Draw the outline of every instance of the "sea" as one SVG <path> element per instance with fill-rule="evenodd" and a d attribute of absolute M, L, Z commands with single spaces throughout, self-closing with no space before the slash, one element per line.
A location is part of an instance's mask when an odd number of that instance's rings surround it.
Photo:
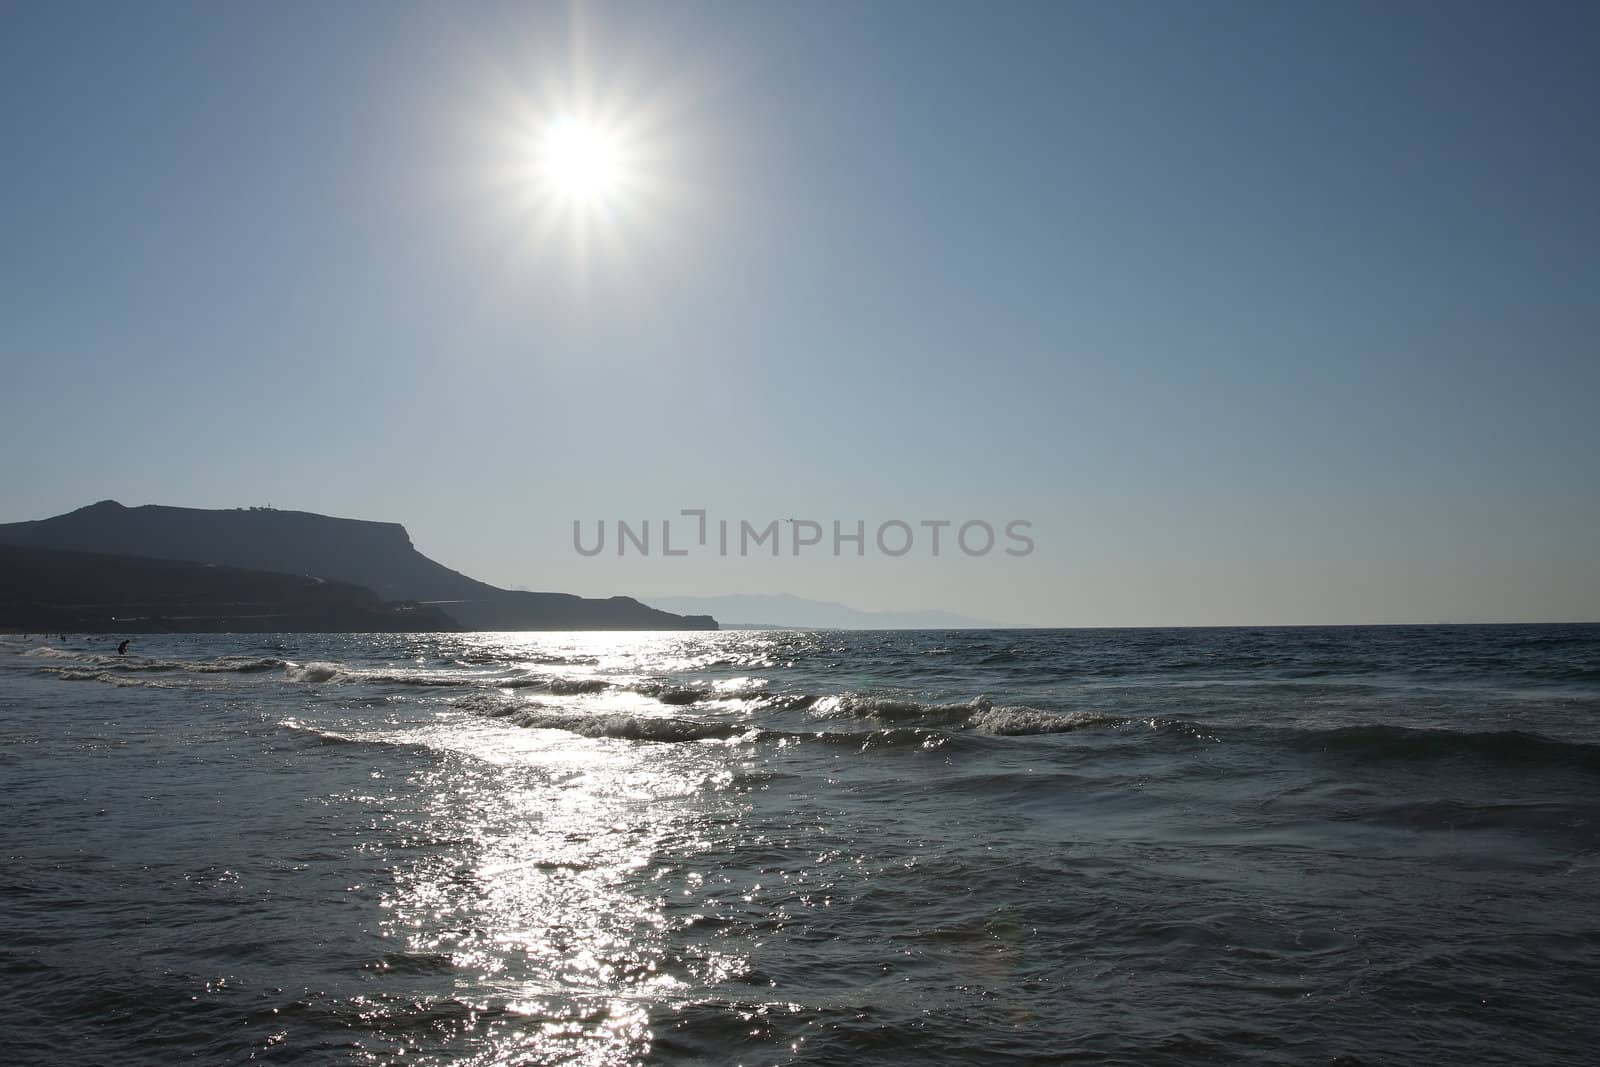
<path fill-rule="evenodd" d="M 125 657 L 109 636 L 0 637 L 0 1060 L 8 1064 L 1242 1064 L 1595 1063 L 1600 1041 L 1600 625 L 1197 629 L 135 636 Z"/>

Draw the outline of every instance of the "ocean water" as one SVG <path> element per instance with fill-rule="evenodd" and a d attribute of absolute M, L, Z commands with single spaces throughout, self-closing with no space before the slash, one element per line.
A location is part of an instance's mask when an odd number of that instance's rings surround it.
<path fill-rule="evenodd" d="M 0 638 L 0 1054 L 6 1063 L 839 1064 L 1592 1063 L 1600 1040 L 1600 626 L 1067 631 L 139 636 L 124 660 L 110 638 Z"/>

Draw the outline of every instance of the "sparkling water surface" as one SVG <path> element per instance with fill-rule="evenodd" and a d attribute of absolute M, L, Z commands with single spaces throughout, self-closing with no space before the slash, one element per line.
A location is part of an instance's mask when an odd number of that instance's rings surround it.
<path fill-rule="evenodd" d="M 0 1046 L 8 1063 L 1037 1063 L 1590 1063 L 1600 1039 L 1600 626 L 1052 631 L 143 636 L 119 659 L 113 637 L 0 637 Z"/>

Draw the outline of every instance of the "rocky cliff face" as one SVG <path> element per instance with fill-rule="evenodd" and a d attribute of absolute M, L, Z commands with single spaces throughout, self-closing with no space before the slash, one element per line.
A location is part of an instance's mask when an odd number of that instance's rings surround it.
<path fill-rule="evenodd" d="M 416 552 L 403 525 L 266 509 L 207 510 L 150 505 L 128 508 L 114 501 L 104 501 L 60 516 L 29 522 L 0 524 L 0 544 L 211 564 L 293 575 L 308 575 L 369 588 L 385 601 L 434 602 L 466 629 L 715 629 L 717 624 L 708 616 L 683 616 L 655 610 L 625 596 L 599 600 L 561 594 L 506 591 L 460 574 Z"/>

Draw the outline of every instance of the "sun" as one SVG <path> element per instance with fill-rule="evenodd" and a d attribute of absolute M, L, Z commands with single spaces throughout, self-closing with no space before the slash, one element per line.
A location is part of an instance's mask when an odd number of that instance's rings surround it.
<path fill-rule="evenodd" d="M 621 74 L 603 81 L 583 63 L 550 61 L 531 66 L 544 72 L 539 82 L 527 85 L 510 72 L 490 71 L 482 97 L 464 108 L 464 172 L 482 198 L 483 236 L 514 270 L 537 263 L 550 266 L 585 288 L 595 278 L 651 268 L 681 239 L 699 187 L 685 166 L 692 130 L 684 124 L 695 97 L 693 83 L 656 85 L 646 94 Z"/>
<path fill-rule="evenodd" d="M 541 181 L 552 195 L 578 207 L 604 207 L 616 197 L 623 183 L 625 164 L 621 141 L 615 134 L 595 122 L 572 116 L 563 116 L 552 121 L 545 127 L 539 140 L 536 164 Z"/>

